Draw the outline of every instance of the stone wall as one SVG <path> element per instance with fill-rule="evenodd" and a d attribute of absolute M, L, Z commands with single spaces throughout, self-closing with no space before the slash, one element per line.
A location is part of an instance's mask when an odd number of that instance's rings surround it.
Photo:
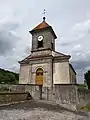
<path fill-rule="evenodd" d="M 77 97 L 78 99 L 77 106 L 80 107 L 88 105 L 90 106 L 90 90 L 84 89 L 78 89 L 77 92 Z"/>
<path fill-rule="evenodd" d="M 54 69 L 53 67 L 53 78 L 54 84 L 70 84 L 70 80 L 69 71 L 69 62 L 57 62 L 55 61 L 53 65 Z M 59 79 L 58 80 L 58 78 L 59 78 Z"/>
<path fill-rule="evenodd" d="M 15 85 L 11 84 L 0 84 L 0 89 L 1 91 L 0 92 L 3 92 L 5 89 L 5 93 L 7 89 L 7 92 L 16 92 L 14 93 L 23 92 L 29 92 L 33 99 L 40 99 L 40 95 L 39 86 L 31 84 L 19 84 Z M 53 91 L 51 87 L 43 87 L 42 90 L 42 99 L 47 100 L 54 100 L 53 97 Z"/>
<path fill-rule="evenodd" d="M 69 69 L 70 79 L 70 83 L 74 84 L 78 83 L 76 81 L 76 75 L 71 65 L 69 65 Z"/>
<path fill-rule="evenodd" d="M 55 42 L 54 37 L 50 31 L 48 30 L 44 30 L 46 31 L 41 31 L 34 34 L 33 33 L 32 40 L 32 51 L 37 51 L 38 50 L 45 49 L 52 48 L 51 43 L 53 38 L 54 46 L 54 50 L 55 48 Z M 44 47 L 38 48 L 38 36 L 42 34 L 44 37 L 43 42 L 43 46 Z"/>
<path fill-rule="evenodd" d="M 33 85 L 25 85 L 25 92 L 29 92 L 31 95 L 33 99 L 40 99 L 40 93 L 39 86 Z M 54 100 L 53 91 L 51 87 L 42 87 L 42 99 L 47 100 Z"/>
<path fill-rule="evenodd" d="M 38 86 L 31 84 L 15 84 L 17 85 L 13 84 L 15 85 L 11 84 L 0 84 L 0 92 L 7 92 L 11 93 L 9 92 L 13 93 L 11 92 L 18 93 L 22 92 L 20 93 L 24 92 L 23 93 L 25 92 L 29 92 L 30 94 L 33 98 L 34 99 L 39 99 L 40 97 L 39 86 Z M 46 94 L 45 91 L 44 94 Z"/>
<path fill-rule="evenodd" d="M 47 86 L 48 87 L 52 86 L 52 59 L 50 58 L 44 58 L 46 59 L 34 60 L 30 60 L 30 61 L 29 65 L 24 65 L 24 64 L 20 66 L 19 82 L 19 84 L 35 84 L 36 76 L 36 71 L 38 68 L 42 68 L 43 70 L 43 86 L 46 87 Z"/>
<path fill-rule="evenodd" d="M 53 89 L 50 87 L 43 87 L 42 90 L 42 99 L 56 102 L 58 104 L 62 105 L 66 107 L 73 108 L 75 109 L 77 106 L 80 107 L 87 105 L 90 105 L 90 91 L 88 90 L 79 89 L 78 90 L 77 85 L 63 84 L 59 84 L 61 85 L 55 85 L 54 84 Z M 24 84 L 14 85 L 10 85 L 0 84 L 0 90 L 3 89 L 8 90 L 8 92 L 20 93 L 21 92 L 25 93 L 29 92 L 33 99 L 40 99 L 40 93 L 39 86 L 38 86 L 31 84 Z M 20 94 L 17 94 L 13 96 L 19 96 L 15 98 L 19 98 L 21 95 L 21 99 L 23 98 L 24 100 L 26 96 L 24 97 L 22 97 L 24 95 Z M 5 96 L 5 99 L 9 98 Z M 0 96 L 4 96 L 2 95 L 0 95 Z M 12 94 L 11 95 L 12 97 Z"/>
<path fill-rule="evenodd" d="M 25 92 L 25 86 L 23 85 L 15 84 L 17 85 L 13 84 L 0 84 L 0 92 Z"/>
<path fill-rule="evenodd" d="M 19 79 L 19 84 L 28 84 L 30 81 L 30 73 L 29 75 L 30 69 L 30 65 L 28 64 L 23 65 L 25 64 L 21 64 L 20 66 Z"/>
<path fill-rule="evenodd" d="M 77 99 L 76 98 L 76 86 L 75 85 L 71 85 L 67 84 L 66 85 L 62 84 L 63 85 L 55 85 L 55 95 L 56 103 L 61 104 L 59 105 L 64 105 L 65 107 L 76 108 Z"/>
<path fill-rule="evenodd" d="M 36 75 L 36 71 L 38 68 L 42 68 L 43 70 L 43 86 L 46 87 L 47 86 L 48 87 L 52 86 L 52 68 L 51 70 L 52 66 L 52 59 L 50 58 L 46 58 L 48 59 L 35 60 L 37 61 L 34 60 L 30 61 L 30 68 L 31 66 L 30 73 L 31 73 L 30 78 L 31 81 L 30 84 L 35 84 Z"/>
<path fill-rule="evenodd" d="M 28 99 L 29 98 L 30 100 L 31 98 L 30 99 L 28 95 L 28 93 L 23 92 L 25 93 L 13 93 L 9 92 L 7 93 L 0 93 L 0 104 L 5 104 L 14 102 L 19 101 L 24 101 Z"/>

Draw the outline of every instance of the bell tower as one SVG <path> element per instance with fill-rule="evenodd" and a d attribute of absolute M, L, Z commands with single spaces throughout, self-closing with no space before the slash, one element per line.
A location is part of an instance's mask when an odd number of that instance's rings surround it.
<path fill-rule="evenodd" d="M 30 31 L 29 31 L 32 35 L 32 47 L 31 52 L 43 50 L 48 49 L 55 50 L 55 40 L 57 37 L 51 26 L 46 22 L 46 18 L 44 17 L 43 16 L 43 21 L 33 29 Z"/>

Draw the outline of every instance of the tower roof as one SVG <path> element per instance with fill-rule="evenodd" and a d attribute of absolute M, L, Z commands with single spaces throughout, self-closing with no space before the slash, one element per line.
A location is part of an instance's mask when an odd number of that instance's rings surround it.
<path fill-rule="evenodd" d="M 46 24 L 45 17 L 43 17 L 43 21 L 32 30 L 36 30 L 41 29 L 51 26 L 47 23 Z"/>
<path fill-rule="evenodd" d="M 44 28 L 49 27 L 49 25 L 45 22 L 43 22 L 41 23 L 34 28 L 33 30 L 43 29 Z"/>
<path fill-rule="evenodd" d="M 44 20 L 47 18 L 43 17 L 43 21 L 38 25 L 30 31 L 31 34 L 38 31 L 43 30 L 49 29 L 51 31 L 55 38 L 57 38 L 57 37 L 51 26 Z"/>

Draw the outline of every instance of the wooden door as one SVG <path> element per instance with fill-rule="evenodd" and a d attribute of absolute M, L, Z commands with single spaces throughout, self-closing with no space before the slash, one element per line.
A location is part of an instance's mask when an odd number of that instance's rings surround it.
<path fill-rule="evenodd" d="M 38 68 L 36 72 L 36 84 L 39 85 L 43 85 L 43 70 L 44 69 Z"/>

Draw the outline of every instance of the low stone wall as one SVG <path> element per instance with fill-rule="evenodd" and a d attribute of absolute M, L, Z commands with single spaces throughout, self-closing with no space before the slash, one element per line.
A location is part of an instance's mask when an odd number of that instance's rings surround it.
<path fill-rule="evenodd" d="M 40 95 L 39 86 L 35 85 L 25 85 L 25 92 L 29 92 L 31 94 L 32 98 L 38 100 L 36 99 L 40 99 Z M 51 88 L 47 87 L 42 87 L 42 99 L 47 100 L 54 100 L 53 95 L 53 90 Z"/>
<path fill-rule="evenodd" d="M 20 101 L 24 101 L 30 99 L 30 97 L 29 93 L 0 93 L 0 104 L 12 103 L 13 102 Z"/>
<path fill-rule="evenodd" d="M 6 91 L 9 92 L 19 93 L 22 92 L 29 92 L 30 94 L 33 98 L 34 99 L 39 99 L 40 97 L 39 86 L 31 84 L 0 84 L 0 92 L 1 92 L 5 91 L 6 93 Z"/>
<path fill-rule="evenodd" d="M 55 95 L 56 103 L 61 104 L 59 105 L 64 105 L 64 106 L 72 108 L 76 108 L 77 99 L 76 98 L 76 86 L 75 85 L 71 85 L 67 84 L 65 85 L 55 85 Z"/>
<path fill-rule="evenodd" d="M 0 84 L 0 92 L 6 91 L 9 92 L 25 92 L 25 85 L 13 84 Z"/>
<path fill-rule="evenodd" d="M 77 97 L 78 99 L 77 106 L 80 107 L 88 105 L 90 106 L 90 90 L 84 89 L 77 89 Z"/>
<path fill-rule="evenodd" d="M 14 93 L 23 92 L 29 92 L 33 99 L 40 99 L 40 95 L 39 86 L 31 84 L 15 84 L 17 85 L 13 84 L 15 85 L 11 84 L 0 84 L 0 92 L 6 91 L 9 92 L 16 92 Z M 53 90 L 51 88 L 47 87 L 42 87 L 42 99 L 47 100 L 54 100 Z"/>
<path fill-rule="evenodd" d="M 48 87 L 42 87 L 42 99 L 56 102 L 58 104 L 62 105 L 62 106 L 71 108 L 75 109 L 76 107 L 77 100 L 76 96 L 77 92 L 76 93 L 77 88 L 76 90 L 76 85 L 74 85 L 66 84 L 67 85 L 64 84 L 60 85 L 54 85 L 53 89 Z M 35 99 L 39 99 L 40 97 L 40 95 L 39 86 L 31 85 L 25 85 L 25 93 L 26 91 L 30 92 L 30 93 L 34 100 Z"/>
<path fill-rule="evenodd" d="M 89 104 L 90 106 L 90 91 L 88 90 L 79 89 L 78 90 L 77 85 L 64 84 L 60 85 L 62 84 L 58 85 L 54 85 L 53 89 L 48 87 L 43 87 L 42 90 L 42 99 L 47 100 L 53 101 L 61 105 L 65 105 L 71 108 L 74 108 L 78 106 L 83 107 L 81 106 L 87 105 Z M 3 100 L 5 96 L 6 101 L 7 100 L 6 102 L 11 100 L 12 101 L 15 99 L 15 101 L 16 101 L 20 100 L 18 101 L 24 100 L 26 99 L 26 95 L 28 94 L 19 94 L 20 93 L 24 92 L 23 93 L 29 92 L 33 99 L 40 99 L 40 95 L 39 86 L 38 86 L 31 84 L 26 84 L 12 85 L 0 84 L 0 90 L 7 90 L 7 92 L 14 92 L 15 94 L 8 95 L 8 94 L 6 95 L 0 94 L 1 98 L 2 96 L 2 101 L 5 101 Z M 15 96 L 12 98 L 13 97 L 8 98 L 8 96 Z M 18 94 L 16 94 L 17 92 Z M 8 100 L 9 98 L 10 100 Z"/>
<path fill-rule="evenodd" d="M 25 85 L 25 92 L 29 92 L 31 94 L 32 98 L 37 100 L 38 99 L 40 98 L 39 86 L 33 85 Z"/>

